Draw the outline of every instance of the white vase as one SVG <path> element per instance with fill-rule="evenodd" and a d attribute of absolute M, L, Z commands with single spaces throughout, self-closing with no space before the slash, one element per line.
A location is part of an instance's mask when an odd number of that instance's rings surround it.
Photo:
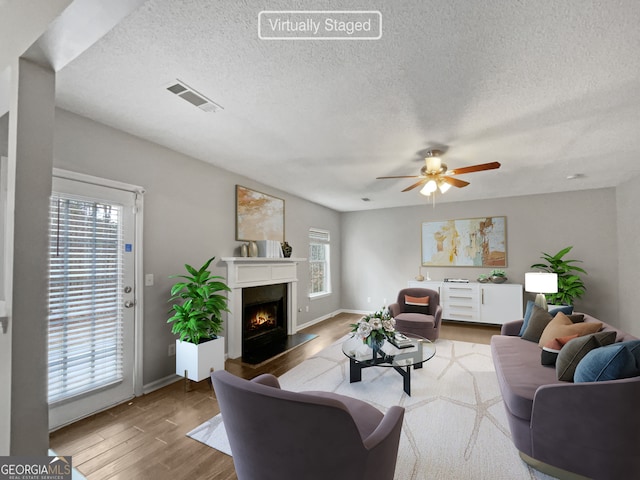
<path fill-rule="evenodd" d="M 197 382 L 201 381 L 209 377 L 212 370 L 224 370 L 224 337 L 217 338 L 200 344 L 195 344 L 177 339 L 176 342 L 176 374 Z"/>

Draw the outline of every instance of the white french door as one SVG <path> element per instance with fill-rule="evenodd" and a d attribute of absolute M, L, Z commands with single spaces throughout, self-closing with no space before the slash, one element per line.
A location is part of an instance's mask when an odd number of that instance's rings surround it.
<path fill-rule="evenodd" d="M 136 289 L 135 280 L 135 237 L 136 193 L 70 179 L 54 177 L 50 210 L 49 258 L 48 371 L 49 427 L 54 429 L 134 397 L 134 390 Z"/>

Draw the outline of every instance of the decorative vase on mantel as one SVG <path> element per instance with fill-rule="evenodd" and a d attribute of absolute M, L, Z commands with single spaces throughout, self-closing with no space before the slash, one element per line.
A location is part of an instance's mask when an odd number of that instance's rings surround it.
<path fill-rule="evenodd" d="M 283 251 L 283 256 L 286 258 L 290 258 L 292 253 L 292 248 L 286 241 L 281 243 L 282 253 Z"/>

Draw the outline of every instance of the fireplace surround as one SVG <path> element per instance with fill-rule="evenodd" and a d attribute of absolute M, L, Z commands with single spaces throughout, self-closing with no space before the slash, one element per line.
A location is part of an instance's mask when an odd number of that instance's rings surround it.
<path fill-rule="evenodd" d="M 280 303 L 282 312 L 287 324 L 281 325 L 279 334 L 285 333 L 287 337 L 296 334 L 297 314 L 297 265 L 307 259 L 297 258 L 228 257 L 221 258 L 227 265 L 227 273 L 226 282 L 231 290 L 228 294 L 228 304 L 230 311 L 227 315 L 228 358 L 234 359 L 243 356 L 243 327 L 245 320 L 245 305 L 243 305 L 243 295 L 245 288 L 250 293 L 254 287 L 280 285 L 284 292 L 282 301 L 275 301 L 268 307 L 271 309 L 278 308 L 274 303 Z M 267 316 L 273 315 L 273 309 L 266 312 Z M 271 319 L 264 318 L 264 322 L 269 323 Z"/>

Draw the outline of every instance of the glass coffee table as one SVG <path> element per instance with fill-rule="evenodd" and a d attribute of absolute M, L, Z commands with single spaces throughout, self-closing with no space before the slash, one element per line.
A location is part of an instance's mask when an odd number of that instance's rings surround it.
<path fill-rule="evenodd" d="M 389 367 L 393 368 L 402 375 L 404 382 L 404 392 L 411 396 L 411 366 L 415 369 L 422 368 L 422 364 L 432 358 L 436 352 L 435 345 L 429 340 L 415 335 L 405 334 L 412 344 L 406 348 L 398 348 L 386 340 L 379 353 L 363 343 L 361 339 L 356 337 L 352 337 L 342 343 L 342 351 L 349 358 L 350 366 L 350 383 L 362 381 L 362 369 L 372 367 Z"/>

